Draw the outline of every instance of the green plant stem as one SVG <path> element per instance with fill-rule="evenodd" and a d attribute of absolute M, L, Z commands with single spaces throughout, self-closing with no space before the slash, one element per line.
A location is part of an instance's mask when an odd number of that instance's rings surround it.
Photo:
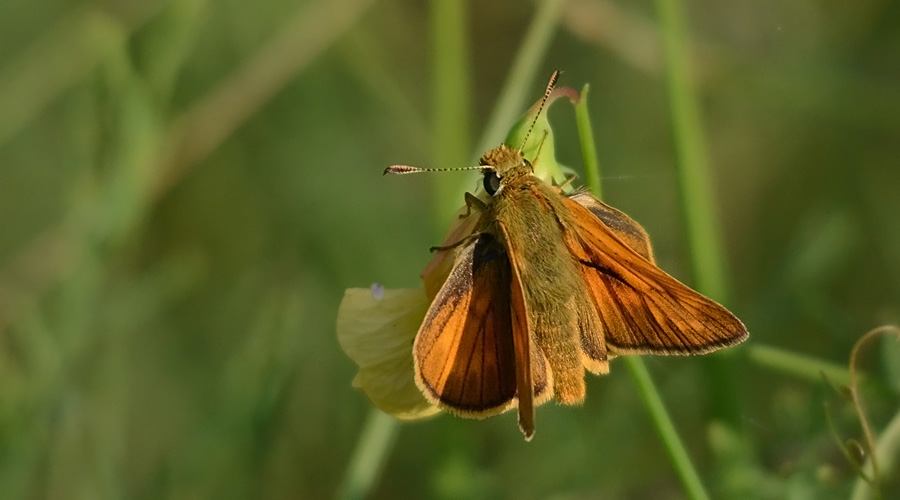
<path fill-rule="evenodd" d="M 545 0 L 540 2 L 531 23 L 526 31 L 518 52 L 514 58 L 506 79 L 495 105 L 490 114 L 480 139 L 472 156 L 476 158 L 486 151 L 501 144 L 510 126 L 515 123 L 523 108 L 522 104 L 529 92 L 533 92 L 533 82 L 540 63 L 548 49 L 559 22 L 565 0 Z M 474 175 L 457 175 L 458 181 L 444 183 L 458 195 L 471 188 Z M 444 209 L 449 210 L 458 208 L 461 204 L 458 200 Z"/>
<path fill-rule="evenodd" d="M 698 473 L 691 460 L 678 434 L 655 385 L 641 358 L 636 356 L 624 356 L 625 361 L 640 395 L 687 494 L 692 499 L 701 500 L 709 498 Z M 576 116 L 584 161 L 586 178 L 593 179 L 592 193 L 599 198 L 600 192 L 600 183 L 599 164 L 596 158 L 587 157 L 588 152 L 596 152 L 587 106 L 586 86 L 576 109 Z"/>
<path fill-rule="evenodd" d="M 748 347 L 746 351 L 749 359 L 765 367 L 798 377 L 816 383 L 821 382 L 821 377 L 823 373 L 833 382 L 839 385 L 850 385 L 851 375 L 846 367 L 835 363 L 831 363 L 807 356 L 765 345 L 755 344 Z"/>
<path fill-rule="evenodd" d="M 584 165 L 586 185 L 591 192 L 599 198 L 602 198 L 602 189 L 599 174 L 599 166 L 595 143 L 593 139 L 593 129 L 591 124 L 589 112 L 587 104 L 589 91 L 589 85 L 585 84 L 582 89 L 581 94 L 581 98 L 575 108 L 577 127 L 579 135 Z"/>
<path fill-rule="evenodd" d="M 730 296 L 725 269 L 725 262 L 719 230 L 712 178 L 706 152 L 698 105 L 691 85 L 690 64 L 686 39 L 682 4 L 677 0 L 657 0 L 656 7 L 659 18 L 664 58 L 666 85 L 676 152 L 681 207 L 689 244 L 694 286 L 700 292 L 722 303 L 728 303 Z M 707 357 L 703 363 L 710 389 L 713 410 L 716 417 L 737 426 L 741 417 L 735 386 L 733 369 L 727 362 L 728 352 Z"/>
<path fill-rule="evenodd" d="M 361 433 L 337 496 L 340 500 L 355 500 L 367 497 L 386 463 L 388 455 L 393 448 L 399 430 L 399 426 L 396 419 L 378 410 L 373 409 L 370 413 Z"/>
<path fill-rule="evenodd" d="M 688 497 L 697 500 L 709 498 L 700 477 L 687 452 L 670 418 L 663 402 L 645 365 L 640 357 L 632 356 L 626 356 L 624 359 L 632 376 L 634 382 L 668 454 L 677 472 Z"/>
<path fill-rule="evenodd" d="M 656 4 L 661 29 L 666 75 L 666 81 L 678 168 L 682 207 L 687 230 L 694 278 L 697 289 L 716 300 L 727 302 L 729 298 L 721 241 L 713 192 L 713 185 L 699 113 L 699 107 L 692 89 L 689 58 L 681 2 L 677 0 L 657 0 Z"/>

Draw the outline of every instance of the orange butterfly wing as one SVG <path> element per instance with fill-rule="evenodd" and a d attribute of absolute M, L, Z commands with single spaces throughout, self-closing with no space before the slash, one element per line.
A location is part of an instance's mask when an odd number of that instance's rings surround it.
<path fill-rule="evenodd" d="M 527 321 L 520 285 L 515 281 L 504 246 L 489 233 L 483 233 L 460 250 L 451 273 L 436 296 L 417 335 L 413 349 L 417 384 L 430 401 L 462 416 L 481 418 L 501 413 L 513 407 L 516 403 L 517 383 L 526 383 L 525 372 L 517 368 L 517 354 L 521 357 L 521 337 L 528 338 Z M 547 392 L 547 380 L 536 378 L 523 398 L 528 406 L 532 394 Z M 523 430 L 527 436 L 533 433 L 533 408 L 531 419 L 526 421 Z M 546 362 L 541 358 L 533 361 L 543 368 Z"/>
<path fill-rule="evenodd" d="M 636 243 L 641 239 L 637 234 L 628 244 L 616 233 L 629 232 L 628 228 L 614 230 L 607 226 L 606 222 L 576 200 L 564 198 L 564 203 L 570 212 L 574 227 L 566 231 L 566 245 L 581 265 L 582 275 L 599 313 L 603 336 L 611 351 L 617 354 L 701 354 L 742 342 L 748 335 L 746 329 L 739 319 L 722 306 L 684 285 L 652 263 L 648 244 L 645 257 L 637 252 L 643 249 Z"/>
<path fill-rule="evenodd" d="M 573 194 L 567 197 L 586 208 L 620 239 L 639 254 L 651 261 L 654 260 L 648 235 L 640 225 L 623 212 L 602 202 L 588 192 L 582 191 Z"/>

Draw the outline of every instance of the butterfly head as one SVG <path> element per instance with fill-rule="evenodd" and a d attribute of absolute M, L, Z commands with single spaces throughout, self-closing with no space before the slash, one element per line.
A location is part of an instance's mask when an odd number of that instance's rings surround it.
<path fill-rule="evenodd" d="M 511 148 L 506 145 L 502 145 L 485 153 L 480 160 L 480 163 L 484 177 L 483 184 L 484 188 L 489 195 L 495 196 L 507 185 L 513 180 L 533 173 L 532 164 L 522 156 L 521 150 Z"/>

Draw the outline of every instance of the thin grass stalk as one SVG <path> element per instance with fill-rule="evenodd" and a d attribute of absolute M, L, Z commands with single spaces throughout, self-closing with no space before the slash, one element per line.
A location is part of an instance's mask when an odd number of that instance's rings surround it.
<path fill-rule="evenodd" d="M 695 287 L 703 293 L 719 301 L 728 302 L 729 296 L 715 200 L 713 192 L 713 184 L 696 97 L 693 91 L 690 70 L 690 63 L 681 4 L 678 0 L 658 0 L 657 4 L 666 71 L 665 76 L 677 161 L 679 186 L 681 193 L 681 201 L 689 244 Z"/>
<path fill-rule="evenodd" d="M 602 188 L 599 173 L 600 169 L 598 159 L 589 112 L 587 105 L 589 90 L 589 85 L 585 84 L 582 89 L 581 94 L 581 99 L 575 108 L 576 118 L 581 147 L 583 161 L 585 172 L 585 180 L 587 188 L 598 198 L 602 198 Z"/>
<path fill-rule="evenodd" d="M 764 345 L 756 344 L 747 348 L 748 359 L 763 367 L 815 383 L 821 382 L 823 373 L 835 384 L 842 385 L 850 385 L 851 375 L 846 366 L 827 362 L 819 359 Z"/>
<path fill-rule="evenodd" d="M 666 451 L 680 479 L 688 498 L 696 500 L 707 500 L 709 496 L 699 474 L 682 442 L 657 389 L 642 359 L 636 356 L 628 356 L 624 358 L 642 400 L 664 445 Z"/>
<path fill-rule="evenodd" d="M 399 430 L 398 420 L 374 408 L 369 414 L 347 468 L 344 479 L 336 497 L 342 500 L 357 500 L 369 497 L 372 489 L 386 464 L 389 455 L 395 444 Z"/>

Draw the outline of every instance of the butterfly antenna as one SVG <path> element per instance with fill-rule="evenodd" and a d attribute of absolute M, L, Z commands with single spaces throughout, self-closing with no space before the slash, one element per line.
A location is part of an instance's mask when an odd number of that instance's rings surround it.
<path fill-rule="evenodd" d="M 551 76 L 543 96 L 540 102 L 539 108 L 529 128 L 521 145 L 518 149 L 522 151 L 543 109 L 545 104 L 554 88 L 558 79 L 561 74 L 561 70 L 555 70 Z"/>
<path fill-rule="evenodd" d="M 394 166 L 387 167 L 383 173 L 383 175 L 392 174 L 398 175 L 415 173 L 432 172 L 463 171 L 468 170 L 484 170 L 485 166 L 474 166 L 450 168 L 424 168 L 405 165 L 392 165 Z"/>

